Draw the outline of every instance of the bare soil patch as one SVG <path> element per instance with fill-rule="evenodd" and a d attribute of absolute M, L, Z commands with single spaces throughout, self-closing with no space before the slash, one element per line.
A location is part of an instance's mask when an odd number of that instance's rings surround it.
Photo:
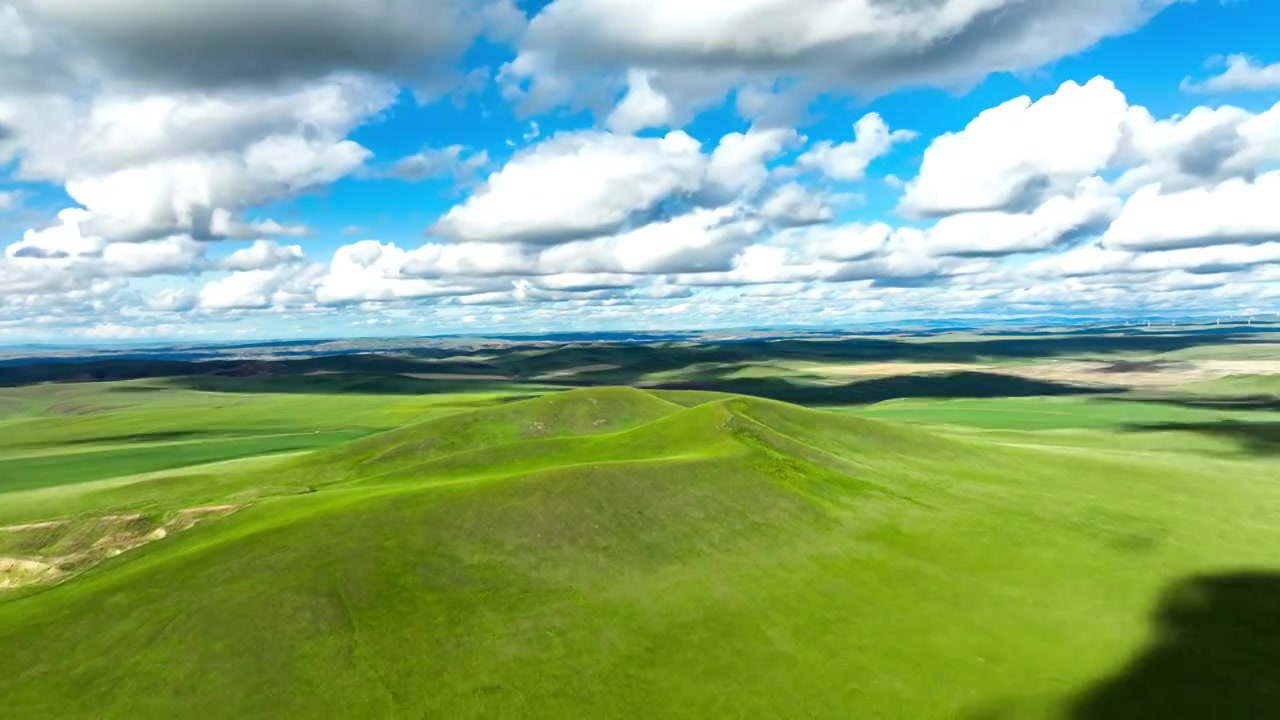
<path fill-rule="evenodd" d="M 1208 361 L 1201 364 L 1213 371 L 1218 372 L 1225 376 L 1241 374 L 1252 374 L 1263 375 L 1280 374 L 1280 361 Z"/>
<path fill-rule="evenodd" d="M 45 410 L 46 414 L 54 416 L 79 416 L 90 415 L 102 412 L 112 408 L 104 406 L 71 401 L 63 401 L 52 404 Z"/>
<path fill-rule="evenodd" d="M 196 515 L 225 514 L 238 510 L 241 506 L 233 504 L 209 506 L 183 509 L 179 511 L 179 515 Z"/>
<path fill-rule="evenodd" d="M 42 555 L 38 553 L 28 557 L 0 557 L 0 590 L 59 581 L 77 572 L 110 558 L 189 529 L 204 520 L 224 517 L 239 510 L 242 506 L 227 504 L 179 510 L 167 523 L 157 526 L 143 514 L 114 515 L 102 516 L 96 519 L 99 529 L 76 549 L 60 551 L 58 555 Z M 57 520 L 0 528 L 10 532 L 31 532 L 56 529 L 69 524 L 70 520 Z"/>
<path fill-rule="evenodd" d="M 239 505 L 217 505 L 203 507 L 191 508 L 180 510 L 175 518 L 162 529 L 167 533 L 189 529 L 201 520 L 224 517 L 240 509 Z"/>
<path fill-rule="evenodd" d="M 985 371 L 989 367 L 975 364 L 950 363 L 879 362 L 881 363 L 864 363 L 844 365 L 826 365 L 813 369 L 817 373 L 845 376 L 886 376 L 943 372 Z"/>
<path fill-rule="evenodd" d="M 49 563 L 21 558 L 0 557 L 0 590 L 19 587 L 35 583 L 51 581 L 61 575 L 61 571 L 55 566 Z"/>
<path fill-rule="evenodd" d="M 999 368 L 991 371 L 1034 379 L 1085 385 L 1102 385 L 1136 387 L 1165 387 L 1220 378 L 1235 374 L 1267 374 L 1280 373 L 1280 362 L 1266 361 L 1180 361 L 1174 362 L 1152 361 L 1061 361 L 1044 364 Z"/>
<path fill-rule="evenodd" d="M 66 525 L 68 521 L 64 520 L 49 521 L 0 527 L 0 531 L 7 532 L 19 532 L 54 528 Z"/>

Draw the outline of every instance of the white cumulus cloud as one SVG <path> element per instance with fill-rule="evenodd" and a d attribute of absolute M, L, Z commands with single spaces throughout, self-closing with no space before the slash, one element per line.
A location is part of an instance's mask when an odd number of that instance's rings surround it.
<path fill-rule="evenodd" d="M 1158 185 L 1141 188 L 1127 200 L 1119 216 L 1103 235 L 1102 240 L 1107 247 L 1132 250 L 1162 250 L 1191 247 L 1272 241 L 1280 238 L 1280 177 L 1280 171 L 1271 171 L 1253 181 L 1230 179 L 1212 187 L 1199 188 L 1164 194 Z"/>
<path fill-rule="evenodd" d="M 1067 81 L 1057 92 L 1034 102 L 1026 95 L 982 112 L 961 131 L 936 137 L 925 152 L 919 175 L 907 185 L 901 206 L 908 212 L 930 216 L 972 211 L 1025 210 L 1058 193 L 1070 191 L 1076 184 L 1106 168 L 1122 147 L 1124 121 L 1130 105 L 1111 81 L 1098 77 L 1083 85 Z"/>
<path fill-rule="evenodd" d="M 798 158 L 797 165 L 802 168 L 817 170 L 832 179 L 847 181 L 861 180 L 872 161 L 889 153 L 895 144 L 907 142 L 916 138 L 918 133 L 908 130 L 891 130 L 879 114 L 869 112 L 854 124 L 855 139 L 851 142 L 838 143 L 828 140 L 821 141 Z"/>
<path fill-rule="evenodd" d="M 702 184 L 706 162 L 700 143 L 679 130 L 660 138 L 641 138 L 596 132 L 562 133 L 518 154 L 484 183 L 468 200 L 450 210 L 434 227 L 434 231 L 459 241 L 511 241 L 553 243 L 607 233 L 621 228 L 635 213 L 647 210 L 674 193 L 696 191 Z"/>
<path fill-rule="evenodd" d="M 1241 54 L 1228 55 L 1223 61 L 1223 70 L 1218 74 L 1200 81 L 1187 78 L 1182 82 L 1182 88 L 1187 91 L 1210 93 L 1214 92 L 1259 91 L 1280 88 L 1280 62 L 1265 65 L 1255 58 Z"/>

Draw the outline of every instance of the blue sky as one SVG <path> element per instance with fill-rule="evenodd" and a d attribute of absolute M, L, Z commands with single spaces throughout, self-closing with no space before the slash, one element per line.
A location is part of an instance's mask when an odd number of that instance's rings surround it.
<path fill-rule="evenodd" d="M 106 0 L 0 0 L 0 343 L 55 339 L 223 339 L 786 325 L 847 325 L 915 317 L 1038 315 L 1255 314 L 1280 310 L 1280 207 L 1270 200 L 1280 188 L 1280 65 L 1274 41 L 1280 6 L 1260 0 L 1059 0 L 753 0 L 695 3 L 679 0 L 418 1 L 334 0 L 322 15 L 301 0 L 110 3 Z"/>

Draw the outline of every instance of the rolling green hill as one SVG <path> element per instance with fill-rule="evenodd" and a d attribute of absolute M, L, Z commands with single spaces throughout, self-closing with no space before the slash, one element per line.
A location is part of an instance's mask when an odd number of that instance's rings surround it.
<path fill-rule="evenodd" d="M 1203 458 L 1035 447 L 737 396 L 599 388 L 466 408 L 300 456 L 175 475 L 13 492 L 29 522 L 48 520 L 51 492 L 82 514 L 65 525 L 0 530 L 0 555 L 85 553 L 114 535 L 166 532 L 164 537 L 96 563 L 60 584 L 27 587 L 0 597 L 0 704 L 11 717 L 405 717 L 409 718 L 710 717 L 1260 717 L 1276 707 L 1276 579 L 1256 571 L 1275 566 L 1280 539 L 1280 493 L 1274 460 L 1223 455 Z M 214 507 L 196 523 L 197 503 Z"/>

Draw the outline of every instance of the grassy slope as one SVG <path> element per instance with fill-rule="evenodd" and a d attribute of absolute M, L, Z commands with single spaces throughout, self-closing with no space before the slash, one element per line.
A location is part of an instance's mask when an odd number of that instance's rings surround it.
<path fill-rule="evenodd" d="M 287 434 L 237 438 L 217 438 L 194 441 L 153 443 L 87 452 L 72 452 L 7 458 L 0 465 L 0 486 L 7 491 L 21 491 L 184 467 L 246 457 L 327 447 L 366 434 L 362 432 L 315 432 L 302 434 Z"/>
<path fill-rule="evenodd" d="M 319 492 L 264 500 L 230 518 L 116 559 L 71 583 L 0 605 L 0 696 L 17 716 L 145 717 L 200 712 L 205 717 L 918 717 L 1052 714 L 1074 702 L 1077 692 L 1119 667 L 1147 641 L 1146 617 L 1165 586 L 1191 574 L 1275 565 L 1280 499 L 1272 462 L 1217 459 L 1208 464 L 1151 457 L 1024 449 L 756 400 L 712 400 L 684 409 L 637 390 L 576 392 L 422 423 L 287 463 L 272 474 L 322 479 Z M 1209 714 L 1177 683 L 1109 700 L 1117 718 L 1132 702 L 1165 702 L 1182 712 Z M 1228 648 L 1214 662 L 1229 667 L 1240 659 Z M 320 466 L 353 468 L 318 477 Z"/>
<path fill-rule="evenodd" d="M 425 396 L 273 394 L 269 393 L 238 394 L 188 391 L 161 381 L 110 382 L 0 389 L 0 491 L 16 491 L 65 485 L 272 453 L 323 448 L 423 418 L 501 401 L 503 394 Z"/>
<path fill-rule="evenodd" d="M 1166 423 L 1199 423 L 1223 420 L 1280 422 L 1280 412 L 1215 410 L 1154 402 L 1138 402 L 1127 399 L 1067 397 L 1031 397 L 1027 398 L 959 399 L 951 400 L 894 400 L 855 410 L 858 414 L 877 419 L 960 425 L 998 429 L 1039 430 L 1074 429 L 1098 429 Z"/>

